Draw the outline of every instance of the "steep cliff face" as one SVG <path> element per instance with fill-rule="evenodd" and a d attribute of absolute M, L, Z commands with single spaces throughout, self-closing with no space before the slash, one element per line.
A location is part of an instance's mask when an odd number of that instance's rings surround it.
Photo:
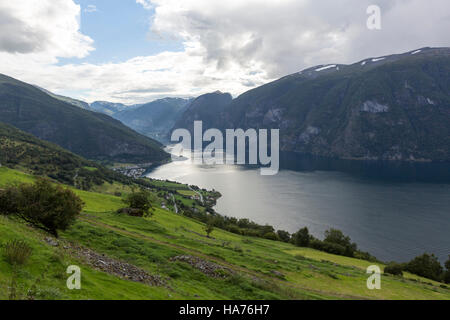
<path fill-rule="evenodd" d="M 351 65 L 324 65 L 308 69 L 247 92 L 235 99 L 226 106 L 221 105 L 217 107 L 220 113 L 214 116 L 188 111 L 187 121 L 205 119 L 206 127 L 227 128 L 280 128 L 281 149 L 330 157 L 358 159 L 397 160 L 438 160 L 450 161 L 450 48 L 426 48 L 403 54 L 367 59 Z"/>
<path fill-rule="evenodd" d="M 228 93 L 223 93 L 217 90 L 216 92 L 203 95 L 197 98 L 190 103 L 181 117 L 175 124 L 173 128 L 175 129 L 180 128 L 185 128 L 192 132 L 194 121 L 199 120 L 203 121 L 204 128 L 213 127 L 220 125 L 222 125 L 218 118 L 221 114 L 226 112 L 226 108 L 232 103 L 232 96 Z"/>

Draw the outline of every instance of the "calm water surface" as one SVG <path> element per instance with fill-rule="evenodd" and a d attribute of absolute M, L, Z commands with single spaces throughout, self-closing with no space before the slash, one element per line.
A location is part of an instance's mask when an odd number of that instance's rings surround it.
<path fill-rule="evenodd" d="M 331 227 L 340 229 L 350 236 L 362 250 L 368 251 L 381 260 L 407 261 L 425 252 L 435 253 L 442 262 L 447 260 L 450 250 L 450 184 L 439 180 L 446 168 L 438 167 L 438 183 L 426 182 L 413 182 L 402 179 L 389 179 L 385 176 L 386 172 L 399 172 L 404 169 L 369 168 L 372 176 L 368 177 L 358 164 L 356 174 L 351 172 L 326 171 L 330 166 L 314 162 L 289 158 L 285 166 L 296 170 L 281 170 L 277 176 L 261 176 L 258 169 L 224 165 L 210 166 L 192 164 L 190 160 L 173 162 L 154 169 L 147 176 L 158 179 L 167 179 L 220 191 L 223 196 L 219 200 L 215 209 L 221 214 L 240 218 L 248 218 L 261 224 L 269 224 L 278 229 L 294 232 L 306 225 L 316 237 L 323 238 L 324 231 Z M 300 168 L 294 168 L 293 163 L 301 164 Z M 333 163 L 333 170 L 342 165 Z"/>

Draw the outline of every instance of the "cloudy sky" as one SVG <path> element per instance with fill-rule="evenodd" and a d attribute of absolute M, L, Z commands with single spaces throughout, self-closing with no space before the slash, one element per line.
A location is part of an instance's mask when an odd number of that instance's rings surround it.
<path fill-rule="evenodd" d="M 315 65 L 337 63 L 351 63 L 366 58 L 404 52 L 427 46 L 450 46 L 450 0 L 197 0 L 0 0 L 0 72 L 58 93 L 89 101 L 104 100 L 129 104 L 145 102 L 166 96 L 190 97 L 217 90 L 231 93 L 235 96 L 261 84 Z M 366 11 L 369 5 L 378 5 L 381 9 L 381 30 L 368 30 L 366 22 L 369 17 Z"/>

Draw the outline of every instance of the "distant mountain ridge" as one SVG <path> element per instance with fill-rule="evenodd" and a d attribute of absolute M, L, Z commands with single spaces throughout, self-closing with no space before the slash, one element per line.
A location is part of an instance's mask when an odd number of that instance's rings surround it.
<path fill-rule="evenodd" d="M 423 48 L 402 54 L 366 59 L 350 65 L 329 64 L 306 69 L 249 91 L 225 103 L 221 100 L 216 102 L 207 95 L 203 96 L 204 103 L 193 102 L 174 128 L 191 128 L 193 120 L 203 120 L 203 130 L 210 128 L 226 129 L 231 128 L 280 128 L 280 146 L 282 150 L 336 158 L 373 160 L 450 161 L 450 48 Z M 217 110 L 216 115 L 210 110 Z"/>
<path fill-rule="evenodd" d="M 192 101 L 191 99 L 173 98 L 164 98 L 145 104 L 133 109 L 126 109 L 112 115 L 114 118 L 119 120 L 126 125 L 143 134 L 163 142 L 169 131 L 181 117 L 188 106 Z"/>
<path fill-rule="evenodd" d="M 110 116 L 112 116 L 116 113 L 124 110 L 128 108 L 130 108 L 129 107 L 121 103 L 114 103 L 106 101 L 96 101 L 90 104 L 90 108 L 95 111 L 98 112 L 106 114 Z"/>
<path fill-rule="evenodd" d="M 4 75 L 0 75 L 0 120 L 16 127 L 37 137 L 54 143 L 72 152 L 90 159 L 123 162 L 147 163 L 165 161 L 170 156 L 163 151 L 160 143 L 139 134 L 124 125 L 120 122 L 106 115 L 85 110 L 54 98 L 33 86 Z"/>
<path fill-rule="evenodd" d="M 90 105 L 86 102 L 72 98 L 60 95 L 55 94 L 45 89 L 38 86 L 34 86 L 37 88 L 46 93 L 54 98 L 59 100 L 70 104 L 86 110 L 91 110 Z"/>
<path fill-rule="evenodd" d="M 212 127 L 216 124 L 221 124 L 217 118 L 220 115 L 226 112 L 226 108 L 232 103 L 233 99 L 231 94 L 218 91 L 206 94 L 200 96 L 192 101 L 187 107 L 183 114 L 175 124 L 173 129 L 180 128 L 185 128 L 192 132 L 193 132 L 193 125 L 195 120 L 202 120 L 206 126 Z"/>

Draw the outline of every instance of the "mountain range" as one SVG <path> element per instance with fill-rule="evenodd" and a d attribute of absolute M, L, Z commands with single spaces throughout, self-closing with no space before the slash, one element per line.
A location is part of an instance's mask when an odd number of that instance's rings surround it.
<path fill-rule="evenodd" d="M 164 161 L 170 156 L 162 150 L 162 145 L 154 140 L 139 134 L 121 123 L 121 122 L 103 114 L 89 111 L 57 99 L 33 86 L 4 75 L 0 75 L 0 121 L 11 125 L 19 129 L 34 135 L 38 138 L 52 142 L 74 153 L 89 159 L 111 161 L 115 162 L 154 163 Z"/>
<path fill-rule="evenodd" d="M 350 65 L 333 64 L 316 66 L 285 77 L 244 93 L 235 99 L 231 99 L 229 94 L 217 93 L 201 96 L 190 105 L 173 129 L 182 128 L 192 129 L 193 120 L 203 120 L 203 130 L 210 128 L 237 128 L 248 129 L 273 128 L 280 129 L 280 146 L 282 150 L 335 158 L 374 160 L 439 161 L 450 161 L 450 48 L 424 48 L 402 54 L 366 59 Z"/>
<path fill-rule="evenodd" d="M 126 125 L 138 132 L 153 138 L 157 140 L 167 142 L 166 138 L 170 130 L 181 117 L 184 113 L 192 101 L 191 99 L 171 98 L 163 98 L 140 106 L 136 108 L 128 108 L 112 115 L 114 118 L 119 120 Z"/>
<path fill-rule="evenodd" d="M 162 145 L 154 140 L 169 142 L 170 133 L 177 128 L 193 129 L 194 120 L 203 120 L 203 129 L 216 128 L 223 130 L 229 128 L 280 129 L 280 150 L 334 158 L 366 160 L 450 161 L 450 48 L 423 48 L 405 53 L 366 59 L 350 65 L 334 64 L 321 65 L 306 69 L 246 92 L 234 99 L 231 94 L 218 91 L 206 94 L 194 99 L 168 98 L 156 100 L 150 103 L 128 106 L 118 103 L 99 101 L 89 104 L 82 101 L 53 94 L 5 76 L 0 75 L 0 120 L 90 159 L 137 162 L 148 162 L 166 160 L 167 156 L 161 149 Z"/>

